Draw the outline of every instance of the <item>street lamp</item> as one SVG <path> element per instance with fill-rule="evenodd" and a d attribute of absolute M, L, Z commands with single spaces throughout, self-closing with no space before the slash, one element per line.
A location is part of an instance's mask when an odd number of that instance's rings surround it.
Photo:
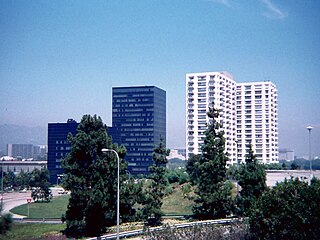
<path fill-rule="evenodd" d="M 120 176 L 119 157 L 118 153 L 114 150 L 113 149 L 109 149 L 103 148 L 101 151 L 104 153 L 108 152 L 112 152 L 115 153 L 117 160 L 117 225 L 116 229 L 117 233 L 116 235 L 116 239 L 119 240 L 119 226 L 120 204 Z"/>
<path fill-rule="evenodd" d="M 57 178 L 57 184 L 56 185 L 60 184 L 59 183 L 60 177 L 59 175 Z"/>
<path fill-rule="evenodd" d="M 1 167 L 1 211 L 3 208 L 3 202 L 4 186 L 4 181 L 3 179 L 4 175 L 3 164 L 4 158 L 2 158 L 1 161 L 2 162 Z"/>
<path fill-rule="evenodd" d="M 311 184 L 312 173 L 312 169 L 311 154 L 311 133 L 312 127 L 310 126 L 308 126 L 307 129 L 309 133 L 309 153 L 310 169 L 310 186 Z"/>

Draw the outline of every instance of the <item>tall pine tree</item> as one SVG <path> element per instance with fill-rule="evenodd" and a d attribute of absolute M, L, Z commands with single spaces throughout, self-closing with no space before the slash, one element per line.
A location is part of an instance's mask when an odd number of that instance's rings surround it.
<path fill-rule="evenodd" d="M 69 135 L 69 140 L 71 144 L 71 151 L 62 162 L 65 173 L 63 179 L 63 184 L 67 190 L 71 191 L 68 207 L 65 215 L 63 218 L 66 222 L 67 226 L 65 230 L 66 235 L 74 237 L 85 236 L 98 236 L 105 232 L 106 228 L 116 224 L 116 206 L 117 184 L 117 160 L 115 154 L 109 153 L 104 154 L 101 150 L 107 148 L 116 150 L 120 158 L 120 181 L 122 200 L 125 201 L 126 196 L 125 194 L 126 184 L 122 184 L 126 181 L 126 164 L 122 159 L 126 153 L 125 148 L 112 144 L 111 139 L 107 134 L 106 127 L 99 116 L 84 115 L 78 127 L 76 136 Z M 134 214 L 131 203 L 127 202 L 120 207 L 123 213 Z"/>
<path fill-rule="evenodd" d="M 240 196 L 238 196 L 236 201 L 237 203 L 237 211 L 239 215 L 247 215 L 250 209 L 253 204 L 262 194 L 267 188 L 266 183 L 266 174 L 264 166 L 258 162 L 254 153 L 252 149 L 252 145 L 250 143 L 248 153 L 245 158 L 246 163 L 240 166 L 239 171 L 238 177 L 239 177 L 238 182 L 241 187 Z"/>
<path fill-rule="evenodd" d="M 198 169 L 194 170 L 198 179 L 196 182 L 197 188 L 195 192 L 197 197 L 195 198 L 196 205 L 192 208 L 196 218 L 201 219 L 206 219 L 221 218 L 225 217 L 230 213 L 232 204 L 231 192 L 231 188 L 230 184 L 226 184 L 226 163 L 228 159 L 227 155 L 225 152 L 225 143 L 224 132 L 222 129 L 222 124 L 218 122 L 219 110 L 213 108 L 209 108 L 209 112 L 207 114 L 209 118 L 208 128 L 205 132 L 205 137 L 204 142 L 201 148 L 202 153 L 198 158 L 192 159 L 197 161 L 192 164 Z"/>
<path fill-rule="evenodd" d="M 150 174 L 148 178 L 150 182 L 145 191 L 144 196 L 142 203 L 144 205 L 141 211 L 142 215 L 142 219 L 146 222 L 147 225 L 152 226 L 156 226 L 161 224 L 161 217 L 163 216 L 163 212 L 161 211 L 162 203 L 163 198 L 165 194 L 165 190 L 168 185 L 167 172 L 166 164 L 168 163 L 167 157 L 170 151 L 166 147 L 161 138 L 159 145 L 155 147 L 154 151 L 152 157 L 153 155 L 154 164 L 150 168 Z"/>

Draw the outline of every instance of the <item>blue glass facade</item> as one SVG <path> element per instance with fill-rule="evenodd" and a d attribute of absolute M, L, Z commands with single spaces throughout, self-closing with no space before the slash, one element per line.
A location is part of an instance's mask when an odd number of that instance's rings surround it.
<path fill-rule="evenodd" d="M 118 144 L 123 144 L 127 150 L 127 154 L 125 159 L 128 163 L 128 169 L 131 174 L 149 174 L 149 166 L 153 163 L 152 154 L 154 147 L 159 144 L 161 136 L 165 144 L 166 140 L 166 92 L 163 90 L 154 86 L 142 86 L 140 87 L 113 87 L 112 95 L 112 123 L 113 131 L 110 135 L 119 141 Z"/>
<path fill-rule="evenodd" d="M 64 171 L 61 167 L 60 163 L 62 158 L 66 157 L 66 154 L 70 152 L 70 145 L 67 139 L 68 134 L 70 133 L 74 136 L 76 135 L 78 124 L 74 119 L 70 119 L 65 123 L 48 123 L 48 168 L 50 175 L 50 180 L 51 184 L 56 184 L 58 181 L 58 176 L 62 175 Z"/>

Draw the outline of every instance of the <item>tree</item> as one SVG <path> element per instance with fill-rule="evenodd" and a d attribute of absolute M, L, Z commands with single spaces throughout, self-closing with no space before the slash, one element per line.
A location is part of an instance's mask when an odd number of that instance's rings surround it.
<path fill-rule="evenodd" d="M 203 219 L 222 218 L 227 216 L 231 211 L 232 203 L 231 192 L 232 188 L 231 185 L 226 183 L 226 163 L 228 159 L 227 155 L 225 152 L 225 143 L 224 132 L 222 129 L 222 124 L 218 122 L 219 110 L 213 108 L 209 108 L 209 112 L 207 114 L 209 118 L 209 123 L 205 135 L 204 142 L 201 148 L 202 154 L 197 157 L 196 156 L 191 158 L 192 162 L 187 164 L 187 168 L 191 176 L 192 181 L 196 184 L 197 188 L 195 192 L 196 196 L 195 200 L 196 204 L 193 208 L 193 211 L 197 219 Z M 195 170 L 189 170 L 192 165 Z"/>
<path fill-rule="evenodd" d="M 265 167 L 257 161 L 256 157 L 252 149 L 252 145 L 250 143 L 249 147 L 249 151 L 246 156 L 245 163 L 240 166 L 238 177 L 238 182 L 241 187 L 240 196 L 237 197 L 237 205 L 238 209 L 237 210 L 239 215 L 245 215 L 249 212 L 252 205 L 256 199 L 260 197 L 267 187 L 266 184 L 266 176 Z"/>
<path fill-rule="evenodd" d="M 143 203 L 144 205 L 141 211 L 142 215 L 142 219 L 146 222 L 147 225 L 152 226 L 161 225 L 161 217 L 163 216 L 163 212 L 161 211 L 162 201 L 165 194 L 165 190 L 168 185 L 167 173 L 166 164 L 168 162 L 167 157 L 170 151 L 166 147 L 161 138 L 159 145 L 155 147 L 152 156 L 153 156 L 154 164 L 150 168 L 150 172 L 149 179 L 150 182 L 145 191 L 144 195 Z"/>
<path fill-rule="evenodd" d="M 31 173 L 25 172 L 22 170 L 16 177 L 16 185 L 20 187 L 20 189 L 28 188 L 29 186 L 29 185 L 31 178 Z"/>
<path fill-rule="evenodd" d="M 249 228 L 252 235 L 252 239 L 266 239 L 270 240 L 283 239 L 297 240 L 304 239 L 319 239 L 320 233 L 320 180 L 313 178 L 311 184 L 311 185 L 298 179 L 292 179 L 279 183 L 272 189 L 265 192 L 257 201 L 251 211 L 249 218 Z"/>
<path fill-rule="evenodd" d="M 173 183 L 177 183 L 182 184 L 188 182 L 189 178 L 189 175 L 185 172 L 185 168 L 175 168 L 177 169 L 169 170 L 168 171 L 168 175 L 167 175 L 169 183 L 171 184 Z"/>
<path fill-rule="evenodd" d="M 120 160 L 120 172 L 121 212 L 124 216 L 123 219 L 129 219 L 128 215 L 135 213 L 132 206 L 134 205 L 132 198 L 128 197 L 129 185 L 125 183 L 127 179 L 126 170 L 127 165 L 122 159 L 125 155 L 126 151 L 124 147 L 119 147 L 111 142 L 111 138 L 106 133 L 107 128 L 103 123 L 100 117 L 87 115 L 84 115 L 78 127 L 76 136 L 69 135 L 68 139 L 71 145 L 71 151 L 62 162 L 65 173 L 62 180 L 62 184 L 66 189 L 71 191 L 68 207 L 65 215 L 62 219 L 66 221 L 67 226 L 65 230 L 65 234 L 72 237 L 87 236 L 99 236 L 110 226 L 115 225 L 116 221 L 116 206 L 117 184 L 117 159 L 114 153 L 110 152 L 105 154 L 100 151 L 104 148 L 113 149 L 118 153 Z"/>
<path fill-rule="evenodd" d="M 31 177 L 29 183 L 30 187 L 34 188 L 33 189 L 31 195 L 34 201 L 50 201 L 52 198 L 52 194 L 50 188 L 49 189 L 50 184 L 49 182 L 50 178 L 48 170 L 45 168 L 40 169 L 42 170 L 36 169 L 34 169 L 31 173 Z"/>
<path fill-rule="evenodd" d="M 4 188 L 13 189 L 16 187 L 16 177 L 14 173 L 10 169 L 9 171 L 4 173 L 4 174 L 3 180 Z"/>
<path fill-rule="evenodd" d="M 291 166 L 291 170 L 298 170 L 300 168 L 296 161 L 294 161 L 292 162 L 290 168 Z"/>
<path fill-rule="evenodd" d="M 200 154 L 196 155 L 195 154 L 191 154 L 186 164 L 186 170 L 189 175 L 191 183 L 193 183 L 195 186 L 199 180 L 200 173 L 199 170 L 200 169 L 199 167 L 201 155 Z"/>

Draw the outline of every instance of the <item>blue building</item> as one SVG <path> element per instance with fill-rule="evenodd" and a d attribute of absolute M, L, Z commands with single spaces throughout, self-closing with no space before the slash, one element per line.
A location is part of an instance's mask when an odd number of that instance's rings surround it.
<path fill-rule="evenodd" d="M 66 156 L 66 154 L 70 152 L 71 148 L 70 144 L 67 139 L 68 134 L 70 133 L 74 136 L 76 135 L 78 124 L 74 119 L 68 119 L 67 123 L 48 123 L 48 161 L 47 165 L 50 175 L 50 181 L 52 185 L 58 183 L 59 177 L 63 174 L 64 170 L 62 168 L 60 163 L 62 159 Z"/>
<path fill-rule="evenodd" d="M 161 137 L 164 143 L 166 142 L 166 92 L 158 87 L 152 86 L 138 86 L 136 87 L 113 87 L 112 96 L 112 123 L 113 131 L 109 134 L 113 137 L 114 141 L 125 146 L 127 150 L 127 154 L 125 159 L 128 163 L 128 169 L 131 174 L 147 174 L 149 171 L 149 166 L 153 163 L 152 154 L 154 147 L 159 144 Z"/>

